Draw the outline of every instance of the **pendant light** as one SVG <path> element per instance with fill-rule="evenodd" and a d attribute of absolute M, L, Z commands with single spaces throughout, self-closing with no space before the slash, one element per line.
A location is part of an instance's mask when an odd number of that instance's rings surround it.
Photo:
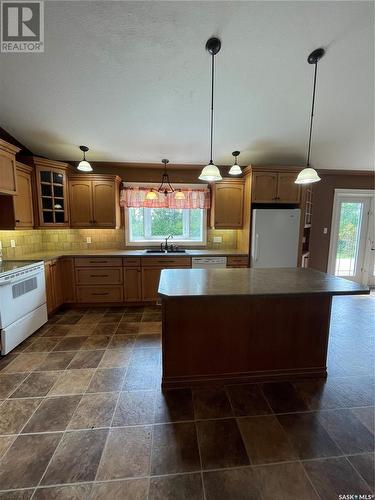
<path fill-rule="evenodd" d="M 158 199 L 158 194 L 152 187 L 149 192 L 146 195 L 146 200 L 154 200 Z"/>
<path fill-rule="evenodd" d="M 86 159 L 85 153 L 90 150 L 89 149 L 87 146 L 80 145 L 79 148 L 83 153 L 83 158 L 80 162 L 77 167 L 77 170 L 85 172 L 92 172 L 93 170 L 90 164 Z"/>
<path fill-rule="evenodd" d="M 232 175 L 238 175 L 242 174 L 242 170 L 240 166 L 238 165 L 237 160 L 238 155 L 239 157 L 240 151 L 234 151 L 233 153 L 232 151 L 232 156 L 235 158 L 235 162 L 231 168 L 230 167 L 229 174 Z"/>
<path fill-rule="evenodd" d="M 167 159 L 161 159 L 164 166 L 164 170 L 162 175 L 161 184 L 156 192 L 152 187 L 146 195 L 146 200 L 154 200 L 158 199 L 158 193 L 162 193 L 166 196 L 171 193 L 175 193 L 175 198 L 180 200 L 185 199 L 185 195 L 180 189 L 176 191 L 172 186 L 169 179 L 169 175 L 167 171 L 167 165 L 170 161 Z"/>
<path fill-rule="evenodd" d="M 308 146 L 308 150 L 306 166 L 299 174 L 295 182 L 297 184 L 309 184 L 317 182 L 321 180 L 316 170 L 310 167 L 310 157 L 311 145 L 313 122 L 314 111 L 315 103 L 316 83 L 317 79 L 317 70 L 318 62 L 324 55 L 326 51 L 322 48 L 318 48 L 309 55 L 307 60 L 309 64 L 315 64 L 313 85 L 312 104 L 311 108 L 310 125 Z"/>
<path fill-rule="evenodd" d="M 220 51 L 221 47 L 221 41 L 217 38 L 210 38 L 206 44 L 206 49 L 211 55 L 211 103 L 210 126 L 210 161 L 208 165 L 203 168 L 199 178 L 201 180 L 210 182 L 222 180 L 222 177 L 218 168 L 213 162 L 213 124 L 214 102 L 214 58 L 216 54 Z"/>

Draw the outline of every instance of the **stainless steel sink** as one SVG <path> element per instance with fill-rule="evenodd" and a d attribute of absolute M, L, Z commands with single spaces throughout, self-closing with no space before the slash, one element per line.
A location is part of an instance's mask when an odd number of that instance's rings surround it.
<path fill-rule="evenodd" d="M 188 252 L 184 249 L 167 250 L 153 249 L 147 249 L 146 248 L 145 253 L 153 253 L 164 254 L 168 253 L 169 254 L 175 254 L 184 253 Z"/>

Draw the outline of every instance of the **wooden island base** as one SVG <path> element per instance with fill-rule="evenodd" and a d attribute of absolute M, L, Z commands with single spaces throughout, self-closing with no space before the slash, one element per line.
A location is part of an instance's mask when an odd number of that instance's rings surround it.
<path fill-rule="evenodd" d="M 327 377 L 326 362 L 332 297 L 328 295 L 303 295 L 305 296 L 263 297 L 256 296 L 210 297 L 171 297 L 163 301 L 163 387 L 180 387 L 190 385 L 203 385 L 209 383 L 229 383 L 250 382 L 309 377 Z"/>

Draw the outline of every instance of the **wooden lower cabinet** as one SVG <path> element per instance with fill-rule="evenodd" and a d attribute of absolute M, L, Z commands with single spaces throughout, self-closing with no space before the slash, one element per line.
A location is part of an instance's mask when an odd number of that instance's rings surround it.
<path fill-rule="evenodd" d="M 142 301 L 146 302 L 151 301 L 156 301 L 158 298 L 157 292 L 159 283 L 160 275 L 162 268 L 160 267 L 147 267 L 142 269 Z"/>
<path fill-rule="evenodd" d="M 128 268 L 124 268 L 124 302 L 142 302 L 142 276 L 140 267 L 130 267 Z"/>
<path fill-rule="evenodd" d="M 230 268 L 244 268 L 249 267 L 249 257 L 247 256 L 228 256 L 227 259 L 227 267 Z"/>
<path fill-rule="evenodd" d="M 63 269 L 61 263 L 58 259 L 55 259 L 45 262 L 45 269 L 46 291 L 47 309 L 48 315 L 54 311 L 64 303 L 63 284 L 62 275 L 63 277 Z"/>
<path fill-rule="evenodd" d="M 118 285 L 123 283 L 122 271 L 122 267 L 114 268 L 97 268 L 93 267 L 91 268 L 86 267 L 82 268 L 76 268 L 75 275 L 77 285 Z"/>
<path fill-rule="evenodd" d="M 74 264 L 74 259 L 70 257 L 64 257 L 59 259 L 59 264 L 61 276 L 62 283 L 63 297 L 63 303 L 74 303 L 76 299 L 75 298 L 75 287 Z"/>
<path fill-rule="evenodd" d="M 76 291 L 77 303 L 119 303 L 123 302 L 123 286 L 114 286 L 77 286 Z"/>

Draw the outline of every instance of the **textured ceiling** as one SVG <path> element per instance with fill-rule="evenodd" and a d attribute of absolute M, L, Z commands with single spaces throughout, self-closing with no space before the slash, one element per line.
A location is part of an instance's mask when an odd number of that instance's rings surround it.
<path fill-rule="evenodd" d="M 309 52 L 322 45 L 328 51 L 319 65 L 315 126 L 312 151 L 312 163 L 315 167 L 368 170 L 374 167 L 374 6 L 372 2 L 326 1 L 201 2 L 195 1 L 115 2 L 47 1 L 45 5 L 45 54 L 0 54 L 0 125 L 36 153 L 57 159 L 76 160 L 80 158 L 79 143 L 90 146 L 88 158 L 92 160 L 135 162 L 157 162 L 165 156 L 173 163 L 207 163 L 209 154 L 209 133 L 210 58 L 204 49 L 205 41 L 214 34 L 222 39 L 222 49 L 216 59 L 216 91 L 214 160 L 219 164 L 229 164 L 232 150 L 241 149 L 240 164 L 294 164 L 303 162 L 306 155 L 313 69 L 305 60 Z"/>

